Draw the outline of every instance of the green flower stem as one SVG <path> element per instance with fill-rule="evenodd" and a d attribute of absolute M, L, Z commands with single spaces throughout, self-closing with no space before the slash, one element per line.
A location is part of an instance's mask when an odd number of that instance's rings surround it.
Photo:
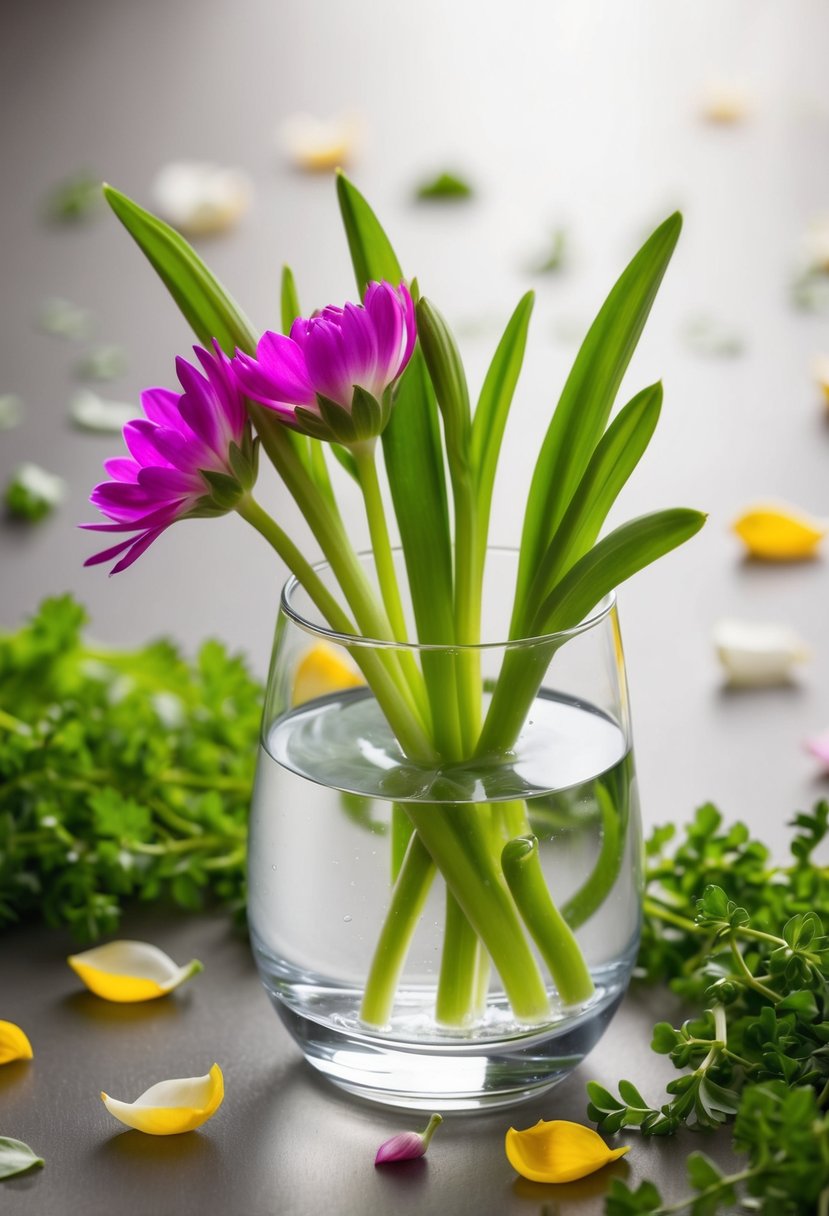
<path fill-rule="evenodd" d="M 351 446 L 350 450 L 354 458 L 363 495 L 378 579 L 384 604 L 395 640 L 407 642 L 407 632 L 382 495 L 376 467 L 376 439 Z M 418 703 L 419 710 L 428 724 L 430 712 L 422 676 L 412 652 L 401 648 L 397 653 L 405 675 Z"/>
<path fill-rule="evenodd" d="M 365 676 L 402 747 L 412 758 L 430 760 L 434 758 L 434 751 L 418 717 L 413 713 L 406 699 L 401 697 L 399 683 L 380 659 L 380 652 L 370 647 L 353 647 L 352 654 Z M 262 534 L 301 582 L 332 628 L 341 633 L 354 634 L 355 628 L 338 603 L 292 541 L 248 493 L 237 502 L 236 511 Z"/>
<path fill-rule="evenodd" d="M 416 832 L 411 837 L 392 895 L 390 906 L 376 947 L 365 986 L 360 1016 L 365 1025 L 382 1028 L 388 1025 L 399 980 L 411 939 L 415 930 L 435 874 L 435 864 Z"/>
<path fill-rule="evenodd" d="M 477 1014 L 475 998 L 478 990 L 480 941 L 452 893 L 447 888 L 444 935 L 436 1003 L 436 1020 L 446 1026 L 463 1028 L 472 1024 Z"/>
<path fill-rule="evenodd" d="M 322 494 L 297 457 L 284 424 L 267 417 L 264 407 L 253 405 L 251 410 L 263 447 L 301 510 L 319 543 L 354 613 L 359 630 L 364 637 L 385 641 L 394 641 L 392 629 L 385 612 L 377 602 L 374 592 L 350 542 L 338 512 L 329 498 Z M 435 759 L 434 749 L 428 738 L 428 728 L 400 666 L 399 653 L 393 649 L 376 648 L 376 660 L 385 667 L 412 715 L 419 720 L 421 746 L 414 752 L 409 751 L 403 737 L 398 739 L 411 758 L 426 761 Z M 317 585 L 324 586 L 303 558 L 304 567 L 315 577 Z M 299 581 L 311 592 L 303 575 Z M 385 711 L 387 704 L 377 695 Z M 351 633 L 357 632 L 351 625 Z"/>
<path fill-rule="evenodd" d="M 575 937 L 555 906 L 549 893 L 540 864 L 537 839 L 532 836 L 517 838 L 507 843 L 502 854 L 502 867 L 505 878 L 516 904 L 552 975 L 564 1005 L 575 1005 L 587 1000 L 594 992 L 593 982 Z"/>
<path fill-rule="evenodd" d="M 603 903 L 616 880 L 620 869 L 625 845 L 624 834 L 621 830 L 621 819 L 609 793 L 600 782 L 596 787 L 602 824 L 602 841 L 600 851 L 593 870 L 582 886 L 561 906 L 561 915 L 571 929 L 575 929 L 587 921 Z"/>
<path fill-rule="evenodd" d="M 406 810 L 420 838 L 441 872 L 449 889 L 488 952 L 500 976 L 514 1013 L 521 1022 L 537 1024 L 550 1018 L 549 1001 L 540 971 L 524 934 L 519 916 L 481 827 L 478 809 L 473 805 L 434 806 L 429 804 L 407 803 Z"/>
<path fill-rule="evenodd" d="M 543 645 L 538 644 L 528 647 L 515 647 L 507 650 L 475 752 L 478 757 L 501 756 L 514 746 L 559 643 L 552 642 Z"/>
<path fill-rule="evenodd" d="M 364 499 L 371 540 L 379 581 L 384 603 L 395 639 L 402 642 L 407 640 L 406 624 L 397 579 L 381 490 L 375 460 L 376 439 L 351 445 L 350 450 L 355 460 L 360 485 Z"/>

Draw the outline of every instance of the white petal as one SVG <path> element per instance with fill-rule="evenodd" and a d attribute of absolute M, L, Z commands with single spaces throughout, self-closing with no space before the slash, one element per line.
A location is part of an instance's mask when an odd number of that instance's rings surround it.
<path fill-rule="evenodd" d="M 810 657 L 805 644 L 791 628 L 777 624 L 725 619 L 716 625 L 714 631 L 714 644 L 721 663 L 731 684 L 746 686 L 766 686 L 789 682 L 795 665 Z"/>
<path fill-rule="evenodd" d="M 73 960 L 81 965 L 109 974 L 150 980 L 166 991 L 173 988 L 191 973 L 192 964 L 180 967 L 164 952 L 152 944 L 134 940 L 117 940 L 73 956 Z"/>
<path fill-rule="evenodd" d="M 45 470 L 36 464 L 25 462 L 18 467 L 15 474 L 15 481 L 35 498 L 43 501 L 52 506 L 57 506 L 63 500 L 66 489 L 66 484 L 62 478 Z"/>
<path fill-rule="evenodd" d="M 94 432 L 119 434 L 125 425 L 136 417 L 138 409 L 135 405 L 114 401 L 105 400 L 93 391 L 84 389 L 74 393 L 70 403 L 69 412 L 72 424 L 80 429 Z"/>
<path fill-rule="evenodd" d="M 220 232 L 231 228 L 247 210 L 253 193 L 252 183 L 247 175 L 238 170 L 201 162 L 182 162 L 169 163 L 158 174 L 153 184 L 152 192 L 158 210 L 169 223 L 183 232 L 194 235 Z"/>

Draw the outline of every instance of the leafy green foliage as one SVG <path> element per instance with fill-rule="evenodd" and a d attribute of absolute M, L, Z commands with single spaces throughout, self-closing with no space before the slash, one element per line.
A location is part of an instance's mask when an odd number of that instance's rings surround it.
<path fill-rule="evenodd" d="M 74 223 L 88 219 L 101 207 L 100 178 L 84 169 L 75 173 L 57 183 L 50 191 L 45 201 L 45 214 L 49 220 L 59 223 Z"/>
<path fill-rule="evenodd" d="M 734 1147 L 748 1162 L 738 1173 L 726 1176 L 701 1152 L 688 1158 L 688 1179 L 694 1195 L 667 1208 L 653 1184 L 644 1183 L 635 1191 L 614 1179 L 605 1210 L 611 1216 L 689 1211 L 694 1216 L 710 1216 L 748 1195 L 754 1210 L 771 1215 L 808 1216 L 829 1206 L 829 943 L 819 912 L 829 907 L 829 870 L 813 854 L 829 836 L 829 804 L 821 801 L 812 812 L 795 815 L 788 865 L 771 866 L 768 849 L 740 823 L 724 828 L 721 814 L 711 805 L 702 806 L 671 853 L 675 828 L 657 828 L 649 839 L 644 929 L 638 964 L 642 979 L 667 982 L 677 994 L 704 1007 L 704 1012 L 676 1028 L 664 1020 L 654 1027 L 652 1049 L 668 1057 L 682 1073 L 667 1085 L 668 1102 L 652 1107 L 629 1080 L 619 1082 L 618 1096 L 591 1082 L 589 1114 L 607 1134 L 632 1127 L 647 1135 L 669 1135 L 682 1125 L 712 1129 L 734 1119 Z"/>
<path fill-rule="evenodd" d="M 69 595 L 45 600 L 36 615 L 17 632 L 0 638 L 0 925 L 39 915 L 52 925 L 66 925 L 82 940 L 115 930 L 125 900 L 166 898 L 193 911 L 210 901 L 243 911 L 246 826 L 262 692 L 243 664 L 216 641 L 207 641 L 190 664 L 170 642 L 159 641 L 134 651 L 108 651 L 90 647 L 82 640 L 85 612 Z"/>

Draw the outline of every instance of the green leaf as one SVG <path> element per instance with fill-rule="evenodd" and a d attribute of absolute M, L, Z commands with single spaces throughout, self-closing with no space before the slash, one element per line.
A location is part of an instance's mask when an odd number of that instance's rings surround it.
<path fill-rule="evenodd" d="M 109 185 L 104 185 L 103 192 L 111 208 L 144 253 L 162 280 L 199 340 L 209 347 L 215 337 L 227 355 L 232 355 L 237 347 L 250 354 L 256 353 L 256 335 L 249 321 L 191 246 L 170 226 Z"/>
<path fill-rule="evenodd" d="M 722 1173 L 710 1158 L 701 1152 L 695 1151 L 689 1155 L 686 1165 L 689 1181 L 696 1190 L 703 1190 L 709 1187 L 720 1183 L 722 1179 Z"/>
<path fill-rule="evenodd" d="M 471 459 L 476 481 L 476 504 L 477 512 L 476 529 L 479 564 L 483 561 L 487 543 L 492 496 L 499 455 L 504 431 L 523 362 L 529 324 L 534 303 L 534 293 L 528 291 L 519 302 L 509 321 L 488 369 L 473 418 L 471 441 Z"/>
<path fill-rule="evenodd" d="M 619 1092 L 620 1096 L 627 1105 L 640 1110 L 645 1109 L 650 1109 L 649 1105 L 631 1082 L 626 1080 L 619 1081 Z"/>
<path fill-rule="evenodd" d="M 578 624 L 603 597 L 635 573 L 693 536 L 702 526 L 706 517 L 699 512 L 689 509 L 675 508 L 646 515 L 625 523 L 601 540 L 568 571 L 541 606 L 535 617 L 533 629 L 539 633 L 554 632 L 571 628 Z"/>
<path fill-rule="evenodd" d="M 609 511 L 646 449 L 658 422 L 662 399 L 661 384 L 656 384 L 640 392 L 620 411 L 599 442 L 566 512 L 540 564 L 527 599 L 526 610 L 530 621 L 538 605 L 552 590 L 563 574 L 594 544 Z"/>
<path fill-rule="evenodd" d="M 394 406 L 382 440 L 388 477 L 407 567 L 415 617 L 421 642 L 445 642 L 453 638 L 452 588 L 453 583 L 447 495 L 436 403 L 422 354 L 417 348 L 399 383 Z M 337 180 L 338 197 L 359 289 L 362 293 L 370 280 L 385 280 L 397 284 L 403 280 L 402 271 L 386 235 L 367 202 L 342 173 Z"/>
<path fill-rule="evenodd" d="M 456 172 L 444 171 L 434 177 L 421 183 L 416 189 L 415 196 L 418 200 L 447 200 L 456 201 L 471 198 L 474 192 L 470 184 Z"/>
<path fill-rule="evenodd" d="M 403 281 L 403 273 L 389 240 L 372 210 L 362 195 L 342 173 L 337 174 L 337 189 L 338 199 L 359 290 L 362 297 L 369 282 L 385 280 L 396 286 Z"/>
<path fill-rule="evenodd" d="M 627 267 L 611 291 L 582 344 L 541 447 L 529 493 L 522 536 L 514 627 L 525 616 L 524 604 L 536 570 L 558 526 L 604 430 L 618 389 L 641 333 L 681 230 L 681 216 L 676 212 L 657 229 Z"/>
<path fill-rule="evenodd" d="M 590 1099 L 594 1106 L 603 1111 L 608 1111 L 623 1110 L 623 1105 L 601 1085 L 595 1082 L 588 1082 L 586 1088 Z"/>
<path fill-rule="evenodd" d="M 34 1167 L 44 1165 L 44 1159 L 37 1156 L 29 1146 L 20 1140 L 0 1136 L 0 1179 L 8 1178 L 25 1172 Z"/>

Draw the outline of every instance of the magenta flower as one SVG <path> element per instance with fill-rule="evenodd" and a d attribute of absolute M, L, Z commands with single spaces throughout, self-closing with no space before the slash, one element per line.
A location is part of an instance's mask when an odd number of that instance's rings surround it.
<path fill-rule="evenodd" d="M 820 735 L 811 738 L 806 741 L 806 746 L 809 751 L 822 762 L 825 767 L 829 768 L 829 729 Z"/>
<path fill-rule="evenodd" d="M 416 328 L 413 302 L 405 283 L 396 288 L 385 282 L 368 284 L 363 305 L 347 303 L 341 308 L 330 306 L 308 318 L 296 318 L 288 336 L 268 331 L 260 338 L 255 358 L 238 351 L 231 364 L 242 390 L 251 398 L 273 410 L 282 421 L 297 430 L 324 439 L 350 444 L 380 435 L 391 411 L 391 387 L 406 367 L 416 342 Z"/>
<path fill-rule="evenodd" d="M 194 350 L 204 374 L 181 357 L 175 361 L 183 393 L 153 387 L 140 395 L 145 417 L 126 424 L 123 434 L 130 455 L 109 460 L 104 465 L 110 479 L 96 486 L 89 499 L 111 522 L 80 525 L 91 531 L 131 534 L 124 540 L 86 560 L 86 566 L 99 564 L 120 556 L 111 574 L 127 569 L 176 519 L 225 513 L 255 481 L 256 452 L 246 414 L 244 399 L 230 371 L 230 362 L 215 342 L 215 355 L 196 346 Z"/>
<path fill-rule="evenodd" d="M 419 1158 L 425 1154 L 433 1134 L 442 1121 L 441 1115 L 436 1113 L 431 1116 L 428 1124 L 423 1133 L 406 1132 L 395 1135 L 381 1145 L 377 1152 L 374 1166 Z"/>

